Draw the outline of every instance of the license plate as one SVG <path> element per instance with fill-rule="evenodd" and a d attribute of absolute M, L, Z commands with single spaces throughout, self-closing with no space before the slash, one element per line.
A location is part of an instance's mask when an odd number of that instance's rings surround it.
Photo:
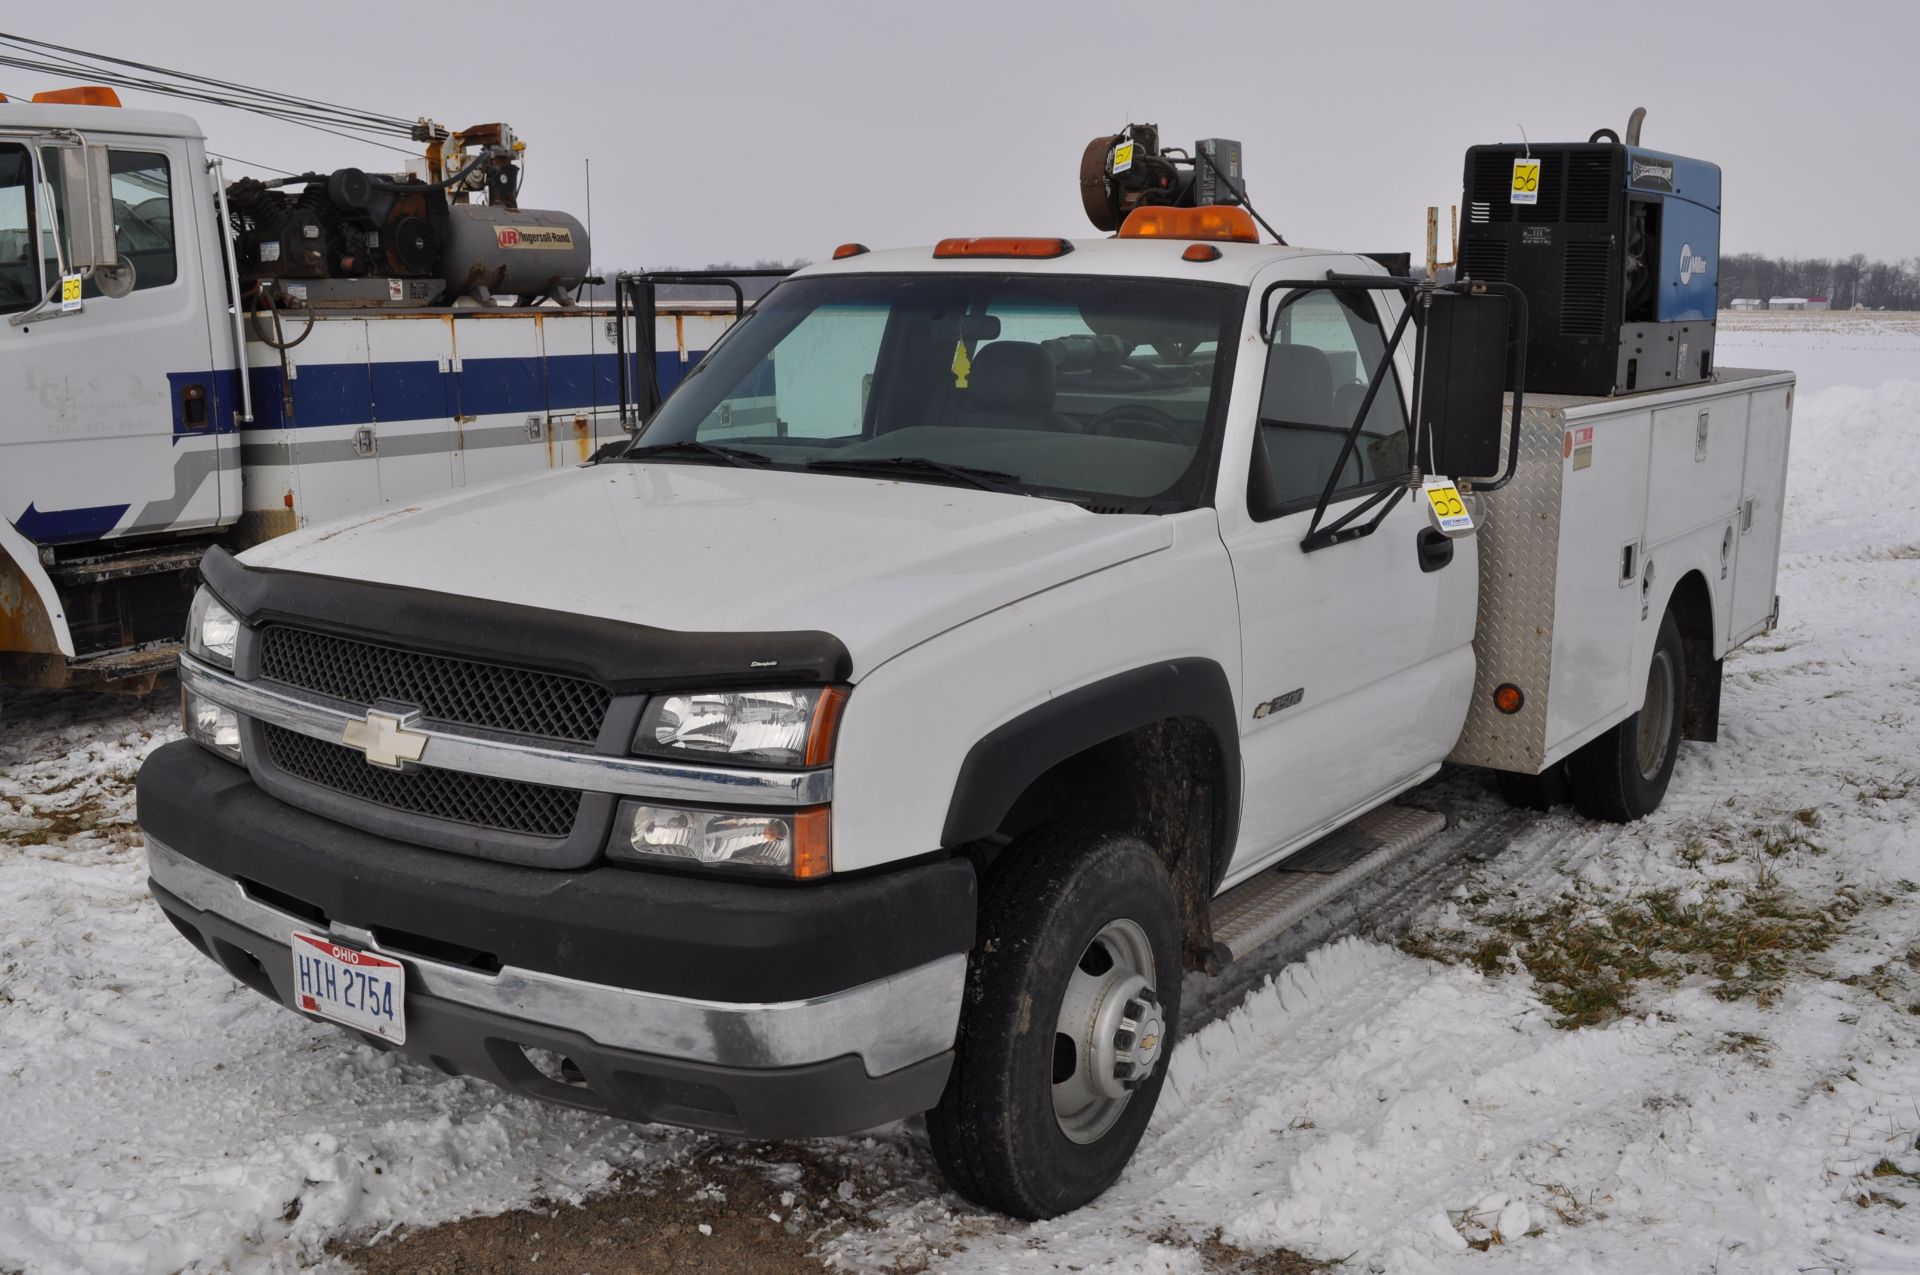
<path fill-rule="evenodd" d="M 334 942 L 328 938 L 295 932 L 292 945 L 297 1008 L 399 1044 L 405 1041 L 404 968 L 396 961 Z"/>

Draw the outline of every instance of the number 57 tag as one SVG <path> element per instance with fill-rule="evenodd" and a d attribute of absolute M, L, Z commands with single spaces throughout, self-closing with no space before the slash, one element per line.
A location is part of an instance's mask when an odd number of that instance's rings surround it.
<path fill-rule="evenodd" d="M 1435 529 L 1452 539 L 1473 534 L 1474 522 L 1455 483 L 1451 479 L 1435 478 L 1423 482 L 1423 491 L 1428 503 L 1429 513 Z"/>

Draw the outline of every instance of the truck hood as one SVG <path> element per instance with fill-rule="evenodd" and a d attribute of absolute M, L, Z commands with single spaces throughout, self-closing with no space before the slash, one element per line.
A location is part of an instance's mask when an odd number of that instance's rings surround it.
<path fill-rule="evenodd" d="M 909 647 L 992 610 L 1081 576 L 1169 547 L 1174 532 L 1166 518 L 1142 515 L 1098 515 L 1060 501 L 891 479 L 669 464 L 611 463 L 565 471 L 295 533 L 254 548 L 241 557 L 251 565 L 434 590 L 687 632 L 817 630 L 835 635 L 848 647 L 856 679 Z"/>

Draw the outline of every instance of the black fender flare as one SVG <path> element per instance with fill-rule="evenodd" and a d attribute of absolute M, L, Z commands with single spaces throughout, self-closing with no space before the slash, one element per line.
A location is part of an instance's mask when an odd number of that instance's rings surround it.
<path fill-rule="evenodd" d="M 1238 722 L 1230 680 L 1217 661 L 1197 657 L 1164 661 L 1116 674 L 1057 695 L 995 728 L 971 746 L 957 777 L 942 833 L 942 846 L 953 848 L 988 836 L 998 829 L 1021 793 L 1054 766 L 1092 747 L 1153 723 L 1173 719 L 1190 719 L 1202 723 L 1212 734 L 1222 758 L 1222 826 L 1217 831 L 1209 880 L 1217 890 L 1236 842 L 1241 808 L 1241 767 Z"/>

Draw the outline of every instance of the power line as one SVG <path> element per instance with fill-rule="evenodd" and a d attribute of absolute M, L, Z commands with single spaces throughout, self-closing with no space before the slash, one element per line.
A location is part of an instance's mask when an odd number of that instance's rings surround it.
<path fill-rule="evenodd" d="M 279 105 L 332 114 L 343 123 L 349 120 L 410 134 L 413 123 L 403 118 L 327 101 L 244 84 L 57 44 L 1 31 L 0 40 L 24 52 L 39 49 L 73 56 L 67 60 L 67 69 L 92 74 L 101 68 L 84 66 L 72 58 L 82 58 L 164 76 L 169 80 L 190 82 L 231 94 L 246 96 L 259 103 Z"/>
<path fill-rule="evenodd" d="M 207 154 L 214 157 L 244 166 L 271 172 L 290 177 L 296 177 L 301 175 L 288 170 L 247 160 L 208 149 Z"/>

